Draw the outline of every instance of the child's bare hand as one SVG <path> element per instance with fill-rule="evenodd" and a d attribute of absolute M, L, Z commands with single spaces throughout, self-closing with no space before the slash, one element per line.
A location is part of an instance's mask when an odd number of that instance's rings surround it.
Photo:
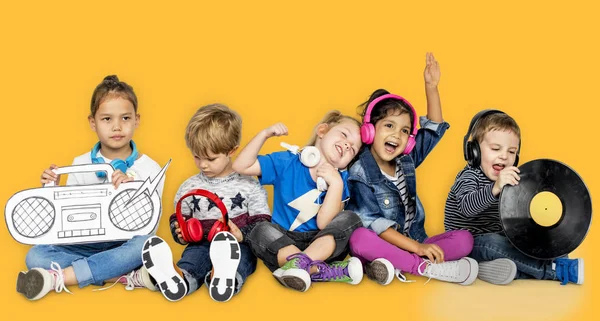
<path fill-rule="evenodd" d="M 288 134 L 288 128 L 282 123 L 277 123 L 265 129 L 267 139 L 268 138 L 275 136 L 287 136 Z"/>
<path fill-rule="evenodd" d="M 495 183 L 493 187 L 492 192 L 494 196 L 498 196 L 502 190 L 504 186 L 508 184 L 513 186 L 518 185 L 520 178 L 519 174 L 520 170 L 515 166 L 509 166 L 500 171 L 498 178 Z"/>
<path fill-rule="evenodd" d="M 54 182 L 56 186 L 58 186 L 60 181 L 60 175 L 58 175 L 52 170 L 58 168 L 55 164 L 51 164 L 49 168 L 43 171 L 42 175 L 41 176 L 41 182 L 43 185 L 47 184 L 51 182 Z"/>
<path fill-rule="evenodd" d="M 425 85 L 428 87 L 433 88 L 437 87 L 440 79 L 441 74 L 439 64 L 432 53 L 427 52 L 426 55 L 426 66 L 424 71 L 424 75 Z"/>
<path fill-rule="evenodd" d="M 180 243 L 183 244 L 187 244 L 187 243 L 183 238 L 183 236 L 178 222 L 174 222 L 175 232 Z"/>
<path fill-rule="evenodd" d="M 121 183 L 129 182 L 134 180 L 133 177 L 130 177 L 128 176 L 124 173 L 119 170 L 115 170 L 112 175 L 112 183 L 113 185 L 116 190 Z"/>
<path fill-rule="evenodd" d="M 243 235 L 238 227 L 233 221 L 229 220 L 228 223 L 230 230 L 229 232 L 235 236 L 238 242 L 242 242 L 243 240 Z"/>
<path fill-rule="evenodd" d="M 322 177 L 329 186 L 332 186 L 338 184 L 343 184 L 341 177 L 337 169 L 335 168 L 330 164 L 326 162 L 325 162 L 318 166 L 316 173 L 317 177 Z"/>
<path fill-rule="evenodd" d="M 439 263 L 444 262 L 444 253 L 443 251 L 438 245 L 434 244 L 420 244 L 416 254 L 420 256 L 425 256 L 432 262 L 434 262 Z"/>

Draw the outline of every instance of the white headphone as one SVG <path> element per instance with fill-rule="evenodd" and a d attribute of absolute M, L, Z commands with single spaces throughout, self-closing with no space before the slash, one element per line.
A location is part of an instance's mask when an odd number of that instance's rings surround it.
<path fill-rule="evenodd" d="M 296 155 L 300 152 L 300 160 L 303 165 L 309 168 L 316 166 L 320 160 L 320 153 L 318 149 L 314 146 L 306 146 L 300 150 L 298 145 L 291 145 L 281 141 L 280 145 L 292 153 Z M 327 190 L 328 186 L 324 179 L 321 177 L 317 177 L 317 189 L 322 192 Z"/>

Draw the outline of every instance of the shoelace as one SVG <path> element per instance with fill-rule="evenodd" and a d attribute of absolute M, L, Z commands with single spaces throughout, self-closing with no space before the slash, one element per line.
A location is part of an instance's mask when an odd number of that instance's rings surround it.
<path fill-rule="evenodd" d="M 419 263 L 418 270 L 419 274 L 424 275 L 428 274 L 429 278 L 425 283 L 426 284 L 430 281 L 432 277 L 450 277 L 454 279 L 458 276 L 458 269 L 454 266 L 458 264 L 457 260 L 456 262 L 433 263 L 428 260 L 424 260 L 420 265 Z M 421 273 L 421 265 L 426 264 L 425 269 Z"/>
<path fill-rule="evenodd" d="M 300 253 L 296 253 L 291 255 L 286 258 L 287 262 L 293 259 L 298 259 L 298 260 L 295 264 L 297 269 L 298 268 L 303 269 L 309 272 L 312 261 L 307 255 L 301 252 Z"/>
<path fill-rule="evenodd" d="M 64 278 L 63 271 L 58 263 L 52 261 L 50 267 L 52 271 L 56 272 L 57 273 L 53 273 L 55 277 L 54 282 L 55 282 L 54 287 L 55 291 L 58 293 L 62 292 L 63 290 L 68 293 L 72 295 L 72 292 L 68 290 L 68 289 L 64 283 Z"/>
<path fill-rule="evenodd" d="M 409 280 L 403 275 L 401 270 L 397 269 L 395 269 L 395 275 L 399 281 L 403 282 L 404 283 L 411 283 L 416 281 L 414 280 Z"/>
<path fill-rule="evenodd" d="M 126 281 L 126 284 L 125 289 L 131 291 L 129 290 L 133 290 L 137 287 L 145 287 L 141 278 L 141 270 L 135 270 L 126 275 L 124 275 L 119 278 L 111 285 L 107 287 L 91 290 L 94 291 L 101 291 L 109 289 L 113 287 L 118 283 L 122 283 L 121 281 L 124 277 Z"/>
<path fill-rule="evenodd" d="M 342 267 L 342 264 L 333 264 L 329 265 L 323 261 L 313 261 L 312 265 L 316 265 L 318 269 L 318 275 L 324 280 L 334 280 L 342 278 L 349 275 L 347 265 L 344 267 Z"/>

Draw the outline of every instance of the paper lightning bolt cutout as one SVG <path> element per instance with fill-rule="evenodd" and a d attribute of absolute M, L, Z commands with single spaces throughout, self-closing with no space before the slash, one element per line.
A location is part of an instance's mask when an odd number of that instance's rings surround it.
<path fill-rule="evenodd" d="M 321 192 L 316 189 L 312 189 L 303 195 L 287 204 L 300 212 L 288 230 L 292 231 L 304 223 L 316 216 L 319 210 L 321 205 L 315 203 Z"/>
<path fill-rule="evenodd" d="M 148 196 L 152 195 L 158 186 L 159 182 L 164 178 L 165 173 L 169 166 L 172 159 L 170 159 L 167 163 L 156 176 L 152 180 L 149 176 L 140 187 L 128 201 L 125 205 L 126 208 L 131 201 L 137 197 L 147 191 Z"/>

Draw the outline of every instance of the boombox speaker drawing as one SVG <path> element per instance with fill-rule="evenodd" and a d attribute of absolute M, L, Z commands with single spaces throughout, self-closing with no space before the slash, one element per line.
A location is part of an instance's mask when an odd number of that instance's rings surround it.
<path fill-rule="evenodd" d="M 58 174 L 106 171 L 107 182 L 93 185 L 56 186 L 52 183 L 40 188 L 29 189 L 18 192 L 9 199 L 5 207 L 5 220 L 11 236 L 18 242 L 31 245 L 42 244 L 68 244 L 126 240 L 136 235 L 147 235 L 156 229 L 161 215 L 161 200 L 156 189 L 159 183 L 164 177 L 171 159 L 154 178 L 149 178 L 144 181 L 123 182 L 116 190 L 110 180 L 114 169 L 110 164 L 91 164 L 62 167 L 53 170 Z"/>

